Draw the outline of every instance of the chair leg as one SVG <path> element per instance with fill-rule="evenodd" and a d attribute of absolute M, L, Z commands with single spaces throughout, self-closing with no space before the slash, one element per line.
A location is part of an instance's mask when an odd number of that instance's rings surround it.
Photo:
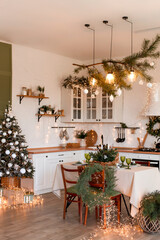
<path fill-rule="evenodd" d="M 101 221 L 102 217 L 102 208 L 103 207 L 99 206 L 99 218 Z"/>
<path fill-rule="evenodd" d="M 105 230 L 106 226 L 106 205 L 104 203 L 103 207 L 104 213 L 103 212 L 104 216 L 104 226 L 103 226 Z"/>
<path fill-rule="evenodd" d="M 79 203 L 79 210 L 80 220 L 81 225 L 82 223 L 82 200 L 80 196 Z"/>
<path fill-rule="evenodd" d="M 67 202 L 65 201 L 67 201 L 66 198 L 66 193 L 64 199 L 64 204 L 63 215 L 63 219 L 65 219 L 66 211 Z"/>
<path fill-rule="evenodd" d="M 80 217 L 80 203 L 81 205 L 80 201 L 80 197 L 78 197 L 78 212 Z"/>
<path fill-rule="evenodd" d="M 98 207 L 96 206 L 95 208 L 96 220 L 98 219 Z"/>
<path fill-rule="evenodd" d="M 86 204 L 85 209 L 85 214 L 84 221 L 84 225 L 86 225 L 88 213 L 88 206 Z"/>
<path fill-rule="evenodd" d="M 120 219 L 121 207 L 121 196 L 118 196 L 116 200 L 117 202 L 117 208 L 118 212 L 117 215 L 118 223 L 120 223 Z"/>

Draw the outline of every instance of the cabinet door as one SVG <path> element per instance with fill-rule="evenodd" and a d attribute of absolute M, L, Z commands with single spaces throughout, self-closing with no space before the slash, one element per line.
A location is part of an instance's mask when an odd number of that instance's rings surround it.
<path fill-rule="evenodd" d="M 77 122 L 82 122 L 83 120 L 83 94 L 82 89 L 78 87 L 74 87 L 72 91 L 73 92 L 72 97 L 72 121 Z"/>
<path fill-rule="evenodd" d="M 99 109 L 98 111 L 99 105 L 99 101 L 98 101 L 99 99 L 97 94 L 96 96 L 96 90 L 98 89 L 94 88 L 87 88 L 88 92 L 88 93 L 84 95 L 85 100 L 84 103 L 84 121 L 89 122 L 96 122 L 100 121 L 99 114 Z"/>
<path fill-rule="evenodd" d="M 59 159 L 46 159 L 45 162 L 46 160 L 45 165 L 45 179 L 46 193 L 48 189 L 48 191 L 51 191 L 52 189 L 53 183 L 55 175 L 57 164 L 58 162 L 59 164 Z"/>
<path fill-rule="evenodd" d="M 107 93 L 102 90 L 100 92 L 100 112 L 101 110 L 100 115 L 101 115 L 100 117 L 102 122 L 112 122 L 113 120 L 113 116 L 114 102 L 115 101 L 111 102 Z"/>
<path fill-rule="evenodd" d="M 45 166 L 45 159 L 43 155 L 37 154 L 38 155 L 33 155 L 33 166 L 35 167 L 34 180 L 34 190 L 35 194 L 36 194 L 44 189 L 45 189 L 45 176 L 44 172 Z"/>

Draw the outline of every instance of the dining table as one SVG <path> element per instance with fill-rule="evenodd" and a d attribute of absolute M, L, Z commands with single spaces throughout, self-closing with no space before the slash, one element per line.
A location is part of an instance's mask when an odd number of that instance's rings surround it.
<path fill-rule="evenodd" d="M 140 207 L 140 203 L 144 196 L 145 195 L 154 191 L 160 191 L 160 173 L 158 169 L 159 168 L 146 166 L 134 165 L 136 166 L 131 166 L 130 169 L 124 168 L 116 168 L 116 190 L 120 192 L 124 195 L 129 197 L 129 201 L 131 205 L 131 210 L 130 214 L 133 218 L 138 212 Z M 63 181 L 61 171 L 61 164 L 58 164 L 56 170 L 55 177 L 53 183 L 53 192 L 56 196 L 60 198 L 61 196 L 61 190 L 64 189 Z M 78 181 L 79 176 L 77 172 L 68 172 L 67 179 Z M 79 166 L 76 163 L 72 162 L 69 163 L 64 163 L 63 166 L 70 169 L 75 169 Z"/>

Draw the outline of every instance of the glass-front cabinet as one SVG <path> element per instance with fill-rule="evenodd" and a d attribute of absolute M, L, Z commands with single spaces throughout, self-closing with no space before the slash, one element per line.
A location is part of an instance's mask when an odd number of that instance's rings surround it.
<path fill-rule="evenodd" d="M 115 101 L 111 102 L 107 93 L 102 90 L 100 94 L 101 95 L 100 99 L 101 97 L 101 117 L 100 115 L 101 121 L 103 121 L 104 122 L 113 120 L 113 112 L 114 102 Z"/>
<path fill-rule="evenodd" d="M 88 88 L 88 93 L 84 95 L 84 121 L 89 122 L 87 121 L 92 122 L 98 121 L 98 98 L 96 94 L 96 88 Z"/>
<path fill-rule="evenodd" d="M 82 97 L 82 92 L 81 88 L 77 87 L 74 87 L 72 91 L 73 91 L 73 100 L 72 105 L 73 111 L 72 109 L 73 114 L 72 121 L 76 120 L 77 121 L 81 121 L 82 119 L 82 102 L 83 104 Z"/>
<path fill-rule="evenodd" d="M 61 109 L 65 109 L 64 110 L 65 117 L 61 118 L 61 121 L 66 122 L 123 122 L 122 115 L 123 117 L 123 96 L 117 97 L 111 102 L 108 95 L 101 89 L 92 88 L 88 88 L 84 93 L 84 89 L 82 89 L 78 87 L 74 87 L 73 89 L 68 89 L 62 88 L 62 102 Z"/>

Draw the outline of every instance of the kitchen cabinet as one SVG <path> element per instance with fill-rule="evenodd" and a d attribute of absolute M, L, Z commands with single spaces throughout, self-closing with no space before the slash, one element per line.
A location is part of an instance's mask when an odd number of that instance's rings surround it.
<path fill-rule="evenodd" d="M 68 89 L 62 88 L 62 102 L 61 106 L 63 110 L 64 108 L 65 115 L 62 120 L 64 122 L 82 122 L 83 120 L 83 91 L 82 89 L 78 87 L 74 87 L 73 89 Z"/>
<path fill-rule="evenodd" d="M 41 194 L 49 192 L 52 192 L 52 188 L 55 174 L 57 168 L 57 164 L 62 163 L 72 162 L 77 161 L 81 161 L 85 159 L 84 156 L 84 155 L 86 151 L 84 150 L 80 150 L 78 151 L 67 151 L 63 152 L 47 153 L 36 154 L 32 154 L 33 166 L 35 167 L 34 182 L 34 193 L 37 194 Z"/>
<path fill-rule="evenodd" d="M 77 87 L 73 89 L 74 90 L 62 88 L 62 109 L 64 109 L 65 115 L 65 117 L 61 120 L 64 122 L 106 122 L 104 123 L 111 122 L 123 122 L 123 93 L 120 97 L 118 96 L 116 97 L 112 103 L 109 99 L 109 96 L 101 89 L 91 88 L 87 88 L 88 92 L 86 95 L 83 90 Z"/>

